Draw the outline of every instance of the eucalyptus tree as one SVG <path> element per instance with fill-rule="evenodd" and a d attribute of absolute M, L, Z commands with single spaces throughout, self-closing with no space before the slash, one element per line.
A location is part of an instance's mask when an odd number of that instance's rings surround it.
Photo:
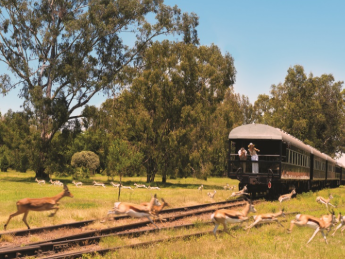
<path fill-rule="evenodd" d="M 70 120 L 80 117 L 77 110 L 83 107 L 99 92 L 112 93 L 116 92 L 118 87 L 124 84 L 128 67 L 138 64 L 143 52 L 152 42 L 155 37 L 174 33 L 183 34 L 184 41 L 194 43 L 198 42 L 196 28 L 199 20 L 195 14 L 182 14 L 177 6 L 171 7 L 164 5 L 162 0 L 40 0 L 0 0 L 0 60 L 7 68 L 0 76 L 0 83 L 1 91 L 5 94 L 15 88 L 19 89 L 19 96 L 24 99 L 24 108 L 30 112 L 40 133 L 38 148 L 39 152 L 35 169 L 37 177 L 44 177 L 46 167 L 49 163 L 47 155 L 50 151 L 50 144 L 55 134 Z"/>
<path fill-rule="evenodd" d="M 298 65 L 289 68 L 284 82 L 277 85 L 272 85 L 270 97 L 263 95 L 259 97 L 254 106 L 258 122 L 263 122 L 282 129 L 305 142 L 330 155 L 333 156 L 340 152 L 344 152 L 344 144 L 345 139 L 344 124 L 344 100 L 343 82 L 335 80 L 333 76 L 329 74 L 324 74 L 319 77 L 314 77 L 311 72 L 307 77 L 302 66 Z"/>
<path fill-rule="evenodd" d="M 200 47 L 190 44 L 163 41 L 154 43 L 151 48 L 147 49 L 143 58 L 142 67 L 135 75 L 131 85 L 130 92 L 137 101 L 141 102 L 145 112 L 147 120 L 150 124 L 145 129 L 146 136 L 141 140 L 141 149 L 144 155 L 144 164 L 149 176 L 147 181 L 153 181 L 157 171 L 162 172 L 164 183 L 167 176 L 185 176 L 192 175 L 203 178 L 207 177 L 212 166 L 208 158 L 210 141 L 212 140 L 212 115 L 216 110 L 219 103 L 223 101 L 225 93 L 234 83 L 236 72 L 233 59 L 229 53 L 222 54 L 218 47 L 214 45 Z"/>

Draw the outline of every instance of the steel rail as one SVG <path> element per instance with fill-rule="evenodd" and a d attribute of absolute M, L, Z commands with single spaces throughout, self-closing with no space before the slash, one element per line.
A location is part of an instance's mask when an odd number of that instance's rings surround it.
<path fill-rule="evenodd" d="M 182 225 L 169 227 L 157 229 L 141 230 L 125 233 L 120 233 L 105 235 L 99 235 L 99 236 L 83 238 L 70 240 L 69 241 L 55 242 L 52 241 L 41 244 L 31 245 L 27 247 L 17 247 L 16 249 L 5 251 L 0 253 L 0 258 L 18 258 L 32 256 L 38 256 L 40 257 L 56 253 L 61 252 L 66 249 L 70 248 L 76 245 L 83 246 L 95 244 L 99 243 L 102 238 L 117 236 L 120 237 L 138 237 L 144 234 L 157 232 L 163 230 L 187 228 L 192 228 L 198 225 L 194 224 L 184 224 Z M 205 225 L 211 224 L 213 222 L 204 222 Z"/>
<path fill-rule="evenodd" d="M 98 254 L 103 255 L 109 252 L 127 248 L 134 248 L 147 247 L 151 245 L 164 242 L 173 241 L 181 239 L 186 240 L 191 238 L 192 237 L 199 237 L 212 233 L 211 231 L 206 231 L 204 232 L 200 232 L 192 234 L 183 235 L 151 241 L 138 243 L 136 244 L 121 246 L 110 248 L 104 249 L 88 250 L 76 252 L 50 256 L 45 257 L 43 258 L 50 259 L 58 259 L 62 258 L 69 259 L 80 258 L 82 255 L 87 254 L 93 255 Z"/>
<path fill-rule="evenodd" d="M 77 243 L 82 241 L 88 243 L 88 244 L 94 242 L 99 238 L 111 235 L 119 235 L 118 232 L 131 230 L 136 228 L 143 227 L 152 222 L 148 221 L 145 221 L 129 224 L 111 228 L 99 230 L 95 230 L 73 235 L 67 236 L 46 241 L 28 244 L 27 246 L 23 247 L 7 247 L 0 249 L 0 258 L 18 258 L 22 256 L 30 256 L 34 255 L 39 251 L 55 250 L 61 247 L 70 247 L 69 243 Z M 199 211 L 194 211 L 168 217 L 162 218 L 171 222 L 187 217 L 213 212 L 215 208 L 208 209 Z M 155 229 L 151 230 L 145 230 L 134 232 L 120 234 L 123 235 L 140 235 L 137 233 L 146 233 L 149 231 L 157 231 L 160 229 Z M 236 204 L 230 204 L 220 207 L 225 208 L 243 206 L 244 204 L 243 202 L 239 202 Z"/>
<path fill-rule="evenodd" d="M 81 228 L 98 221 L 100 219 L 95 219 L 91 220 L 81 221 L 71 223 L 61 224 L 51 226 L 35 228 L 23 230 L 16 231 L 2 232 L 0 234 L 0 239 L 3 235 L 20 236 L 24 236 L 30 234 L 34 234 L 46 231 L 50 231 L 62 228 Z M 241 199 L 238 199 L 234 200 L 230 200 L 219 202 L 196 205 L 185 207 L 181 207 L 162 210 L 160 214 L 173 213 L 171 212 L 185 211 L 212 206 L 219 205 L 241 201 Z M 119 215 L 121 216 L 117 216 L 113 217 L 114 220 L 118 220 L 127 218 L 131 218 L 129 216 L 125 215 Z"/>

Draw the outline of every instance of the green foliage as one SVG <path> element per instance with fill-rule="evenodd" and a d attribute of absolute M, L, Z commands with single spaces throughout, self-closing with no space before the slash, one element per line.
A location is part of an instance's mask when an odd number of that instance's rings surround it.
<path fill-rule="evenodd" d="M 76 153 L 72 156 L 71 165 L 74 167 L 81 167 L 83 177 L 89 176 L 90 171 L 93 175 L 94 174 L 96 169 L 99 167 L 100 162 L 98 157 L 94 152 L 88 151 L 83 151 Z"/>
<path fill-rule="evenodd" d="M 314 77 L 313 74 L 306 75 L 302 66 L 297 65 L 288 69 L 287 75 L 283 84 L 272 85 L 271 92 L 271 96 L 264 95 L 260 95 L 254 106 L 254 119 L 259 123 L 265 123 L 280 128 L 310 145 L 331 156 L 335 156 L 339 152 L 345 151 L 344 116 L 344 96 L 345 92 L 342 89 L 343 82 L 336 82 L 331 74 L 324 74 L 319 77 Z"/>
<path fill-rule="evenodd" d="M 0 162 L 0 166 L 1 172 L 7 172 L 7 170 L 9 167 L 9 162 L 6 155 L 4 154 L 1 159 Z"/>
<path fill-rule="evenodd" d="M 122 176 L 124 175 L 129 176 L 133 176 L 133 172 L 135 172 L 135 169 L 139 167 L 142 161 L 143 157 L 141 153 L 137 149 L 135 146 L 132 146 L 127 142 L 121 139 L 114 139 L 110 146 L 108 155 L 107 160 L 107 175 L 113 177 L 114 175 L 118 175 Z"/>
<path fill-rule="evenodd" d="M 126 84 L 127 78 L 132 65 L 139 65 L 143 53 L 152 44 L 154 37 L 172 34 L 181 35 L 184 41 L 193 44 L 198 44 L 197 32 L 198 18 L 195 14 L 181 14 L 181 10 L 176 6 L 172 7 L 164 5 L 162 1 L 151 0 L 143 1 L 132 0 L 88 1 L 81 0 L 71 1 L 40 1 L 33 3 L 26 0 L 15 0 L 13 1 L 0 1 L 0 12 L 3 18 L 0 23 L 0 32 L 2 40 L 0 46 L 1 59 L 7 66 L 0 75 L 0 85 L 1 93 L 5 94 L 15 88 L 19 89 L 20 97 L 24 99 L 24 107 L 30 116 L 32 125 L 39 134 L 39 138 L 34 138 L 33 146 L 36 150 L 31 153 L 34 158 L 30 160 L 38 177 L 44 177 L 58 168 L 56 164 L 50 167 L 50 152 L 53 138 L 63 127 L 68 127 L 67 122 L 80 117 L 75 114 L 76 109 L 84 107 L 98 92 L 109 93 L 118 92 L 119 88 Z M 134 40 L 127 42 L 122 39 L 124 32 L 133 34 Z"/>

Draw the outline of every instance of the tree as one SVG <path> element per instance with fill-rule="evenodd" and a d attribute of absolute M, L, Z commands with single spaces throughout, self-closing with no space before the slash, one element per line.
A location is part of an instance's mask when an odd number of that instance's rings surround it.
<path fill-rule="evenodd" d="M 336 82 L 333 76 L 328 74 L 324 74 L 319 77 L 314 77 L 313 74 L 306 75 L 302 66 L 298 65 L 289 68 L 283 84 L 272 85 L 271 90 L 271 97 L 261 95 L 254 105 L 256 120 L 282 129 L 306 143 L 333 157 L 337 154 L 345 151 L 344 140 L 345 142 L 344 125 L 345 105 L 344 101 L 345 93 L 342 89 L 343 82 L 340 81 Z"/>
<path fill-rule="evenodd" d="M 9 167 L 9 162 L 7 158 L 6 154 L 4 154 L 1 159 L 0 162 L 0 166 L 1 172 L 7 172 L 7 170 Z"/>
<path fill-rule="evenodd" d="M 136 171 L 134 170 L 141 165 L 142 160 L 143 156 L 137 149 L 135 146 L 131 146 L 127 141 L 120 139 L 116 138 L 112 143 L 109 149 L 109 153 L 107 159 L 107 171 L 108 175 L 112 175 L 117 174 L 120 176 L 120 184 L 118 196 L 118 200 L 120 200 L 122 177 L 124 175 L 130 175 L 130 172 Z M 132 171 L 129 169 L 133 169 Z"/>
<path fill-rule="evenodd" d="M 165 182 L 168 175 L 172 177 L 193 175 L 202 178 L 206 178 L 211 169 L 209 157 L 211 151 L 209 147 L 212 140 L 212 115 L 216 110 L 219 103 L 223 101 L 226 91 L 234 84 L 236 72 L 233 59 L 229 53 L 222 54 L 219 48 L 215 45 L 207 46 L 197 46 L 180 42 L 163 41 L 154 43 L 151 48 L 147 49 L 143 58 L 142 67 L 135 75 L 128 95 L 129 105 L 144 114 L 143 109 L 148 122 L 144 128 L 144 135 L 136 135 L 141 144 L 140 148 L 145 157 L 143 162 L 147 170 L 147 182 L 153 182 L 157 171 L 162 172 L 162 181 Z M 140 102 L 140 106 L 133 103 Z"/>
<path fill-rule="evenodd" d="M 76 114 L 78 109 L 86 105 L 98 92 L 113 93 L 126 82 L 128 68 L 139 64 L 143 52 L 157 36 L 175 33 L 184 35 L 184 41 L 194 44 L 198 43 L 196 28 L 198 24 L 198 19 L 196 15 L 181 14 L 180 8 L 165 6 L 162 0 L 147 0 L 143 1 L 133 0 L 56 0 L 44 0 L 40 1 L 30 0 L 16 0 L 12 1 L 0 0 L 0 61 L 4 63 L 12 75 L 0 74 L 0 87 L 4 95 L 15 88 L 20 88 L 20 97 L 24 99 L 24 107 L 36 121 L 36 125 L 41 134 L 36 146 L 39 150 L 34 169 L 37 177 L 47 177 L 45 171 L 50 162 L 49 155 L 51 142 L 56 133 L 65 126 L 67 121 L 80 117 Z M 128 43 L 124 41 L 129 33 L 134 34 L 135 40 Z M 152 24 L 148 21 L 151 17 L 150 13 L 155 16 Z"/>
<path fill-rule="evenodd" d="M 82 176 L 84 177 L 88 177 L 90 170 L 94 175 L 95 170 L 99 167 L 100 163 L 98 156 L 93 152 L 89 151 L 84 151 L 76 153 L 72 156 L 71 165 L 74 167 L 81 167 L 83 173 Z"/>

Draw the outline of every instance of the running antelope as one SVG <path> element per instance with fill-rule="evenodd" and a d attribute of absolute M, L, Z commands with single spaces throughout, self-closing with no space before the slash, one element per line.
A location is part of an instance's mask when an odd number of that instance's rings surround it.
<path fill-rule="evenodd" d="M 285 217 L 284 209 L 283 208 L 280 212 L 274 213 L 268 213 L 264 214 L 256 215 L 253 216 L 254 220 L 254 222 L 250 225 L 251 226 L 244 228 L 249 230 L 250 229 L 254 226 L 260 222 L 277 222 L 280 226 L 284 227 L 283 226 L 279 221 L 279 220 L 276 218 L 280 216 Z"/>
<path fill-rule="evenodd" d="M 45 184 L 45 180 L 39 180 L 36 178 L 35 177 L 35 181 L 38 182 L 39 185 L 44 184 Z"/>
<path fill-rule="evenodd" d="M 82 186 L 83 183 L 81 182 L 75 182 L 73 179 L 72 183 L 77 187 Z"/>
<path fill-rule="evenodd" d="M 202 191 L 203 187 L 203 184 L 201 184 L 198 188 L 199 191 Z"/>
<path fill-rule="evenodd" d="M 237 192 L 233 192 L 230 197 L 232 197 L 244 195 L 248 195 L 250 194 L 246 193 L 247 189 L 247 185 L 245 186 L 244 186 L 242 190 Z"/>
<path fill-rule="evenodd" d="M 132 190 L 133 189 L 129 186 L 122 186 L 121 184 L 121 188 L 124 189 L 128 189 Z"/>
<path fill-rule="evenodd" d="M 216 193 L 216 191 L 215 189 L 213 193 L 208 192 L 207 195 L 211 198 L 213 199 Z"/>
<path fill-rule="evenodd" d="M 112 182 L 109 183 L 115 188 L 118 188 L 122 185 L 120 184 L 116 184 Z"/>
<path fill-rule="evenodd" d="M 142 184 L 139 184 L 135 183 L 133 184 L 137 187 L 134 188 L 147 188 L 146 185 Z"/>
<path fill-rule="evenodd" d="M 162 198 L 161 197 L 162 203 L 159 205 L 153 205 L 152 210 L 152 214 L 154 217 L 153 221 L 154 220 L 157 218 L 159 219 L 162 224 L 162 221 L 166 221 L 166 219 L 163 219 L 159 214 L 163 209 L 165 207 L 170 207 L 170 205 Z"/>
<path fill-rule="evenodd" d="M 151 199 L 151 200 L 148 205 L 148 206 L 139 205 L 125 202 L 116 202 L 112 211 L 108 211 L 107 217 L 111 214 L 126 214 L 132 217 L 139 218 L 145 217 L 149 219 L 151 223 L 155 225 L 158 229 L 158 226 L 152 221 L 151 216 L 152 210 L 154 205 L 158 206 L 156 193 Z"/>
<path fill-rule="evenodd" d="M 211 216 L 211 220 L 215 223 L 215 227 L 213 231 L 214 234 L 217 239 L 216 232 L 216 231 L 219 225 L 222 224 L 224 228 L 224 232 L 234 237 L 229 231 L 227 228 L 227 224 L 231 224 L 238 223 L 242 224 L 242 222 L 248 220 L 247 216 L 249 212 L 251 212 L 255 213 L 256 211 L 251 201 L 249 200 L 243 209 L 240 211 L 225 209 L 216 210 Z"/>
<path fill-rule="evenodd" d="M 291 193 L 283 195 L 281 195 L 278 199 L 278 200 L 281 204 L 282 201 L 290 200 L 292 196 L 292 195 L 296 194 L 296 192 L 294 188 L 291 192 Z"/>
<path fill-rule="evenodd" d="M 330 205 L 334 207 L 336 207 L 330 203 L 330 200 L 334 198 L 333 197 L 332 194 L 330 194 L 328 199 L 322 198 L 324 197 L 319 196 L 316 198 L 316 202 L 317 202 L 321 204 L 325 204 L 328 210 L 328 205 Z"/>
<path fill-rule="evenodd" d="M 340 228 L 341 228 L 341 232 L 343 236 L 343 231 L 345 230 L 345 226 L 344 226 L 345 224 L 345 216 L 342 216 L 341 213 L 339 213 L 337 221 L 339 222 L 340 220 L 340 223 L 336 228 L 332 235 L 333 236 L 335 235 L 336 231 Z M 343 225 L 344 227 L 342 227 Z"/>
<path fill-rule="evenodd" d="M 6 230 L 7 226 L 11 219 L 13 217 L 24 213 L 23 220 L 23 221 L 30 230 L 30 228 L 26 220 L 29 211 L 40 211 L 55 210 L 55 212 L 50 215 L 50 217 L 54 216 L 57 212 L 59 209 L 58 205 L 59 205 L 58 201 L 64 197 L 69 197 L 73 198 L 73 196 L 66 185 L 64 185 L 63 190 L 64 188 L 63 192 L 60 193 L 53 197 L 37 198 L 25 198 L 20 200 L 16 202 L 17 208 L 17 212 L 14 213 L 9 216 L 8 220 L 4 226 L 4 230 Z"/>
<path fill-rule="evenodd" d="M 101 186 L 105 188 L 105 184 L 103 183 L 98 183 L 95 181 L 93 181 L 93 186 Z"/>
<path fill-rule="evenodd" d="M 154 190 L 160 190 L 160 188 L 158 187 L 154 187 L 148 186 L 147 189 Z"/>
<path fill-rule="evenodd" d="M 226 190 L 231 190 L 231 188 L 229 184 L 227 183 L 224 187 L 223 185 L 223 189 Z"/>
<path fill-rule="evenodd" d="M 319 231 L 320 231 L 327 244 L 328 244 L 326 237 L 323 231 L 324 230 L 329 228 L 329 229 L 335 224 L 337 220 L 334 214 L 334 211 L 332 211 L 331 214 L 322 216 L 321 218 L 317 218 L 313 216 L 301 214 L 296 214 L 296 219 L 291 221 L 290 228 L 288 229 L 288 233 L 291 233 L 292 229 L 294 225 L 301 226 L 307 226 L 316 230 L 314 233 L 307 243 L 308 245 Z"/>

